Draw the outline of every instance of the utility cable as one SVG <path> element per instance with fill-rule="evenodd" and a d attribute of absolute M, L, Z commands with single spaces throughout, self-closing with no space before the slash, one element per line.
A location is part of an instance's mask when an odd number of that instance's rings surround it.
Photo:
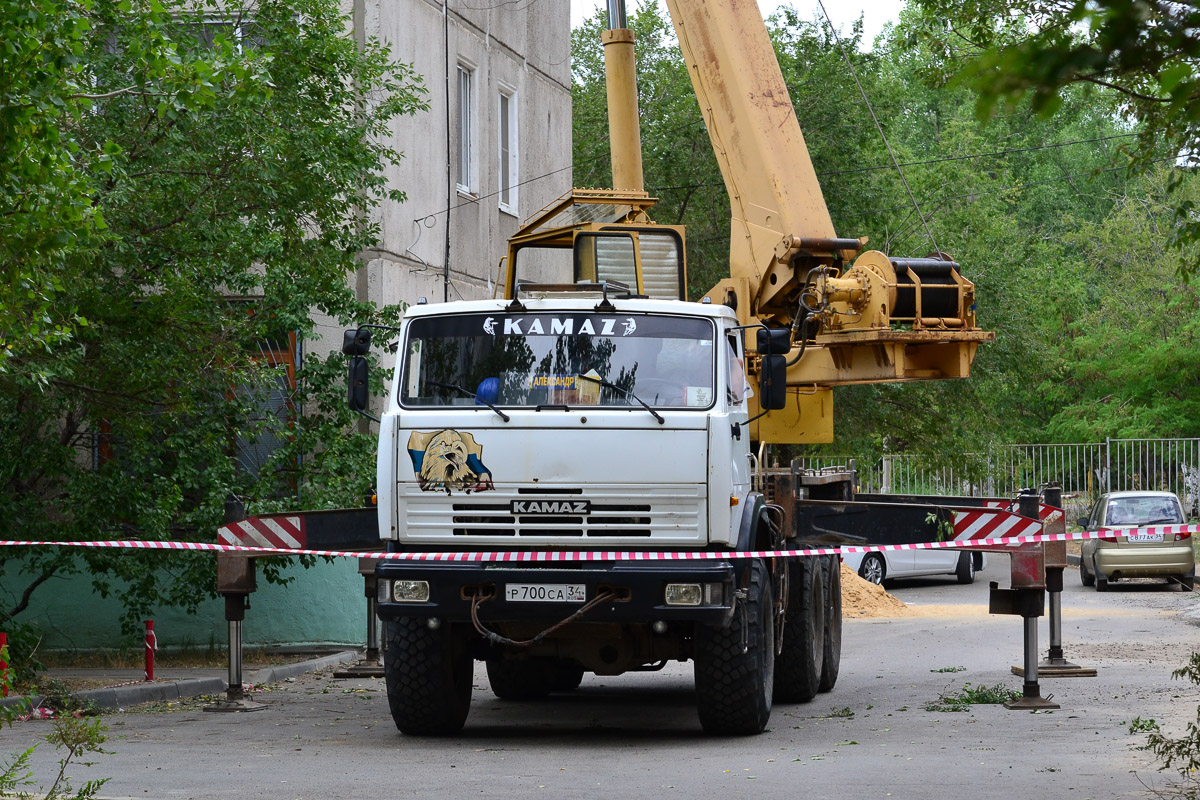
<path fill-rule="evenodd" d="M 934 252 L 941 252 L 931 230 L 928 225 L 904 173 L 868 98 L 855 69 L 847 53 L 827 11 L 822 0 L 818 0 L 822 12 L 825 16 L 843 59 L 849 68 L 866 106 L 886 148 L 890 157 L 921 220 L 926 232 L 932 243 Z"/>

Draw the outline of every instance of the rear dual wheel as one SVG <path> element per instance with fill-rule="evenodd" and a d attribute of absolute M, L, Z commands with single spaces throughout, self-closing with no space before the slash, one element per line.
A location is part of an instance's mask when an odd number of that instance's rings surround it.
<path fill-rule="evenodd" d="M 829 595 L 825 589 L 825 577 L 827 570 L 822 564 L 823 558 L 801 558 L 779 565 L 789 570 L 787 613 L 782 629 L 782 642 L 776 661 L 774 693 L 779 702 L 795 703 L 811 701 L 820 690 L 826 654 L 827 602 Z"/>
<path fill-rule="evenodd" d="M 826 592 L 824 643 L 821 676 L 818 688 L 818 692 L 829 692 L 834 688 L 840 671 L 840 663 L 842 620 L 841 563 L 839 557 L 831 555 L 823 558 L 824 566 L 824 584 Z"/>

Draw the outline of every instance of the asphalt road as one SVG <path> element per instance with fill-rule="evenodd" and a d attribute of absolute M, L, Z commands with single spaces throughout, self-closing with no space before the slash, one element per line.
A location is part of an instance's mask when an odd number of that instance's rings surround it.
<path fill-rule="evenodd" d="M 109 776 L 104 797 L 171 798 L 529 797 L 566 798 L 721 797 L 916 798 L 1149 797 L 1147 787 L 1164 788 L 1170 776 L 1155 770 L 1149 753 L 1137 749 L 1145 737 L 1128 733 L 1130 720 L 1152 718 L 1177 735 L 1196 714 L 1198 696 L 1192 684 L 1169 677 L 1197 644 L 1197 596 L 1146 584 L 1121 584 L 1103 596 L 1080 586 L 1076 571 L 1068 570 L 1063 602 L 1067 658 L 1100 671 L 1098 677 L 1044 680 L 1043 689 L 1063 708 L 1034 714 L 986 704 L 956 713 L 925 709 L 944 692 L 959 692 L 965 684 L 1022 686 L 1009 666 L 1022 663 L 1021 619 L 986 614 L 987 580 L 1007 585 L 1007 560 L 995 557 L 973 586 L 957 586 L 952 579 L 907 582 L 892 590 L 922 615 L 900 619 L 846 621 L 841 677 L 834 691 L 806 705 L 776 705 L 768 732 L 758 737 L 720 739 L 703 736 L 694 711 L 690 664 L 669 665 L 663 672 L 606 678 L 587 676 L 577 692 L 534 703 L 504 703 L 491 696 L 482 666 L 477 669 L 473 707 L 463 735 L 452 739 L 408 738 L 398 733 L 389 718 L 382 680 L 332 678 L 328 672 L 303 675 L 259 695 L 269 710 L 250 714 L 211 714 L 192 709 L 108 715 L 110 755 L 97 756 L 93 767 L 72 767 L 76 779 Z M 49 732 L 49 722 L 28 722 L 0 731 L 0 754 L 22 750 Z M 34 754 L 35 774 L 46 777 L 57 764 L 53 748 L 43 743 Z"/>

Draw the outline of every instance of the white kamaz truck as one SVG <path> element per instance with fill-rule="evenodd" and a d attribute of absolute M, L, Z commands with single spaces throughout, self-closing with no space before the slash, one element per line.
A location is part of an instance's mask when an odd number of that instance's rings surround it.
<path fill-rule="evenodd" d="M 667 0 L 731 199 L 730 273 L 699 302 L 686 302 L 685 232 L 650 220 L 651 197 L 642 190 L 632 47 L 620 0 L 611 0 L 606 34 L 614 190 L 576 190 L 532 218 L 510 241 L 496 300 L 414 305 L 395 332 L 398 361 L 380 422 L 377 493 L 380 535 L 390 552 L 453 554 L 436 560 L 382 560 L 378 567 L 378 614 L 385 624 L 385 669 L 390 709 L 399 729 L 410 734 L 450 734 L 462 728 L 469 712 L 474 660 L 484 660 L 492 690 L 501 698 L 529 698 L 576 688 L 585 672 L 612 675 L 689 660 L 694 664 L 697 708 L 706 732 L 749 735 L 764 730 L 774 702 L 806 701 L 836 683 L 840 653 L 840 572 L 837 557 L 752 557 L 823 538 L 799 504 L 826 502 L 819 513 L 835 517 L 852 497 L 853 474 L 762 470 L 760 448 L 769 444 L 820 442 L 832 439 L 832 387 L 840 384 L 967 377 L 977 345 L 993 337 L 974 323 L 974 288 L 946 256 L 902 260 L 864 249 L 865 239 L 837 238 L 756 3 Z M 351 407 L 367 412 L 367 330 L 347 331 Z M 533 552 L 537 560 L 514 560 L 502 554 Z"/>

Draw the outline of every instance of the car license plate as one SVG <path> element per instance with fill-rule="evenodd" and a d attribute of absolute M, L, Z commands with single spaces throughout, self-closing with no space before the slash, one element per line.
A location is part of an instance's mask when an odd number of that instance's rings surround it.
<path fill-rule="evenodd" d="M 552 602 L 583 603 L 586 598 L 585 586 L 580 584 L 509 584 L 505 585 L 505 597 L 508 602 Z"/>
<path fill-rule="evenodd" d="M 1146 543 L 1160 543 L 1164 541 L 1164 535 L 1160 532 L 1155 533 L 1147 532 L 1142 532 L 1138 533 L 1133 533 L 1127 536 L 1127 541 L 1131 542 Z"/>

